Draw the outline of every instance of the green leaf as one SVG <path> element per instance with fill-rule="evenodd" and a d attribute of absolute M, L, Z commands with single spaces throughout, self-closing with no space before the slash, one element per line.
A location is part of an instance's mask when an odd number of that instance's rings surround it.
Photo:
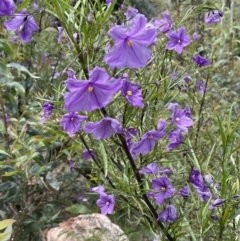
<path fill-rule="evenodd" d="M 11 73 L 9 69 L 6 65 L 0 62 L 0 71 L 1 75 L 4 75 L 8 80 L 11 76 L 12 77 Z M 5 82 L 6 79 L 5 78 L 1 78 L 2 80 L 1 81 L 1 85 L 3 82 L 3 85 L 6 81 Z"/>
<path fill-rule="evenodd" d="M 8 181 L 10 182 L 5 182 L 0 184 L 0 192 L 8 190 L 14 188 L 16 185 L 16 183 L 12 182 Z"/>
<path fill-rule="evenodd" d="M 23 85 L 17 82 L 7 82 L 6 85 L 7 86 L 11 88 L 13 88 L 14 87 L 17 92 L 23 97 L 25 93 L 25 89 L 24 89 Z"/>
<path fill-rule="evenodd" d="M 60 188 L 60 184 L 54 176 L 52 172 L 48 172 L 46 176 L 46 180 L 51 187 L 56 190 L 59 190 Z"/>
<path fill-rule="evenodd" d="M 13 54 L 14 56 L 14 52 L 10 45 L 2 40 L 0 40 L 0 51 L 2 51 L 12 56 Z"/>
<path fill-rule="evenodd" d="M 31 76 L 32 78 L 39 79 L 40 77 L 34 75 L 25 67 L 19 64 L 15 63 L 10 63 L 6 65 L 6 66 L 10 68 L 11 67 L 15 68 L 19 71 L 21 72 L 25 72 Z"/>
<path fill-rule="evenodd" d="M 9 226 L 15 222 L 16 222 L 16 220 L 10 219 L 5 219 L 7 220 L 0 221 L 0 230 L 2 230 Z"/>
<path fill-rule="evenodd" d="M 11 157 L 8 153 L 3 150 L 0 150 L 0 154 L 5 155 L 9 157 Z"/>
<path fill-rule="evenodd" d="M 221 121 L 219 117 L 217 115 L 217 121 L 220 131 L 222 141 L 223 149 L 227 148 L 226 147 L 226 138 L 227 140 L 224 128 Z"/>
<path fill-rule="evenodd" d="M 99 144 L 100 152 L 102 157 L 104 168 L 104 174 L 106 178 L 108 171 L 108 161 L 107 154 L 104 147 L 103 143 L 100 141 L 99 140 Z"/>
<path fill-rule="evenodd" d="M 2 175 L 2 176 L 7 177 L 13 176 L 16 175 L 23 175 L 23 173 L 19 171 L 11 171 L 13 172 L 8 172 Z"/>
<path fill-rule="evenodd" d="M 6 233 L 0 233 L 0 241 L 4 241 L 6 237 L 11 233 L 8 232 Z"/>
<path fill-rule="evenodd" d="M 26 0 L 17 8 L 17 12 L 18 12 L 23 9 L 27 7 L 29 4 L 31 0 Z"/>
<path fill-rule="evenodd" d="M 73 214 L 81 214 L 79 213 L 83 214 L 87 213 L 91 213 L 91 212 L 86 206 L 77 204 L 74 204 L 74 205 L 67 207 L 65 210 Z"/>

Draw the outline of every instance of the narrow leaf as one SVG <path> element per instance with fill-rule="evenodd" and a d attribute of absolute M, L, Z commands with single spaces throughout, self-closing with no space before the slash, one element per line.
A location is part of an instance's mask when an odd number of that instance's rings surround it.
<path fill-rule="evenodd" d="M 46 176 L 46 180 L 51 187 L 56 190 L 59 190 L 60 189 L 60 185 L 56 178 L 54 176 L 52 172 L 48 172 Z"/>
<path fill-rule="evenodd" d="M 0 230 L 2 230 L 9 226 L 15 222 L 16 222 L 16 220 L 10 219 L 5 219 L 7 220 L 0 221 Z"/>

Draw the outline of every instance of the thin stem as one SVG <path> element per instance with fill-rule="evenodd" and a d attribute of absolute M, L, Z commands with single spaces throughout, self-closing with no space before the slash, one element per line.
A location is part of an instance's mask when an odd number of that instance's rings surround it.
<path fill-rule="evenodd" d="M 6 148 L 9 149 L 9 137 L 8 132 L 7 128 L 8 129 L 7 121 L 6 117 L 7 118 L 5 110 L 4 105 L 3 93 L 1 87 L 0 88 L 0 104 L 2 111 L 2 115 L 3 115 L 2 117 L 4 125 L 5 133 L 5 140 Z"/>
<path fill-rule="evenodd" d="M 197 125 L 197 131 L 195 139 L 195 150 L 196 148 L 198 143 L 198 139 L 201 126 L 202 122 L 203 115 L 202 111 L 203 113 L 203 109 L 205 102 L 205 98 L 208 84 L 209 80 L 209 72 L 207 78 L 207 79 L 205 84 L 203 96 L 200 104 L 199 113 L 198 112 L 199 119 Z"/>

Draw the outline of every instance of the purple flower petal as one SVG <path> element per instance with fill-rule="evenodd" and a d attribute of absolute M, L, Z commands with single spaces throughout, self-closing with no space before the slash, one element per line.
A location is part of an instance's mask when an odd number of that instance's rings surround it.
<path fill-rule="evenodd" d="M 90 73 L 90 80 L 87 81 L 77 80 L 71 78 L 67 80 L 66 86 L 70 92 L 64 94 L 64 100 L 65 103 L 64 108 L 70 111 L 92 111 L 96 109 L 99 109 L 106 106 L 111 100 L 113 95 L 122 87 L 119 81 L 114 79 L 108 82 L 109 76 L 105 70 L 96 66 Z"/>
<path fill-rule="evenodd" d="M 111 214 L 114 210 L 115 200 L 113 195 L 108 195 L 104 193 L 101 193 L 100 195 L 100 199 L 98 199 L 96 203 L 101 209 L 101 213 L 104 215 Z"/>
<path fill-rule="evenodd" d="M 173 23 L 173 22 L 169 14 L 165 12 L 163 13 L 162 14 L 163 18 L 161 19 L 157 19 L 155 20 L 155 24 L 159 29 L 162 33 L 165 33 L 172 29 Z"/>
<path fill-rule="evenodd" d="M 14 4 L 13 0 L 1 0 L 0 3 L 0 17 L 5 16 L 12 15 L 16 8 L 15 4 Z"/>
<path fill-rule="evenodd" d="M 4 24 L 5 28 L 11 31 L 17 31 L 18 33 L 19 38 L 24 42 L 28 42 L 30 41 L 32 37 L 32 33 L 39 30 L 39 28 L 36 23 L 33 16 L 31 15 L 29 15 L 20 13 L 16 15 L 16 17 L 11 20 L 5 21 Z"/>
<path fill-rule="evenodd" d="M 168 205 L 167 208 L 164 209 L 159 215 L 157 219 L 158 222 L 159 220 L 163 222 L 169 223 L 173 223 L 177 218 L 177 213 L 176 208 L 172 205 Z"/>
<path fill-rule="evenodd" d="M 144 106 L 142 95 L 142 92 L 140 88 L 137 84 L 130 84 L 132 83 L 128 82 L 128 78 L 123 80 L 121 91 L 122 93 L 130 104 L 134 107 L 143 108 Z"/>
<path fill-rule="evenodd" d="M 224 16 L 221 14 L 223 13 L 218 10 L 214 10 L 212 11 L 211 11 L 205 14 L 205 23 L 208 24 L 216 23 L 220 21 L 222 16 Z"/>
<path fill-rule="evenodd" d="M 119 68 L 127 67 L 130 68 L 141 68 L 145 66 L 150 59 L 152 53 L 146 48 L 152 44 L 156 37 L 156 33 L 154 28 L 146 28 L 147 20 L 143 15 L 137 14 L 131 21 L 130 19 L 128 29 L 123 26 L 115 26 L 111 28 L 108 34 L 113 38 L 115 43 L 113 47 L 107 54 L 104 58 L 104 60 L 112 69 L 116 67 Z"/>
<path fill-rule="evenodd" d="M 153 179 L 151 183 L 152 185 L 153 191 L 148 192 L 147 195 L 148 196 L 155 199 L 156 204 L 159 205 L 163 204 L 166 198 L 167 199 L 171 198 L 174 195 L 175 191 L 175 190 L 171 184 L 167 176 L 162 176 L 162 177 L 155 179 Z"/>
<path fill-rule="evenodd" d="M 166 48 L 169 50 L 174 50 L 179 54 L 181 54 L 184 48 L 185 47 L 191 43 L 190 37 L 187 34 L 186 36 L 186 31 L 184 27 L 180 27 L 177 31 L 172 31 L 167 34 L 167 36 L 169 39 L 168 44 L 167 42 Z"/>
<path fill-rule="evenodd" d="M 133 145 L 132 150 L 133 153 L 137 154 L 141 153 L 142 154 L 146 154 L 150 152 L 154 147 L 157 141 L 163 138 L 164 134 L 164 129 L 160 130 L 154 131 L 156 130 L 154 130 L 146 132 L 141 138 L 141 140 Z"/>
<path fill-rule="evenodd" d="M 91 149 L 87 150 L 84 150 L 82 153 L 83 159 L 87 161 L 87 160 L 92 159 L 93 155 L 95 158 L 96 154 L 95 151 Z"/>
<path fill-rule="evenodd" d="M 60 125 L 63 129 L 64 131 L 68 133 L 70 137 L 73 137 L 75 133 L 79 131 L 80 129 L 80 123 L 87 119 L 87 116 L 81 116 L 74 112 L 66 114 L 65 114 L 60 121 Z"/>
<path fill-rule="evenodd" d="M 90 122 L 85 124 L 83 128 L 84 132 L 88 133 L 92 133 L 94 137 L 98 140 L 101 139 L 105 139 L 110 137 L 115 133 L 123 133 L 123 130 L 121 125 L 118 121 L 114 119 L 109 117 L 105 117 L 100 121 L 96 123 Z"/>
<path fill-rule="evenodd" d="M 207 59 L 198 54 L 197 55 L 192 58 L 192 59 L 199 67 L 203 67 L 208 66 L 210 65 L 210 61 Z"/>

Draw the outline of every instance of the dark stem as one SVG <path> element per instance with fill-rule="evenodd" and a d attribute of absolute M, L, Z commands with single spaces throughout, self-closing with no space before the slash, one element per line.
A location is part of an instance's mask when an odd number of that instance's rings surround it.
<path fill-rule="evenodd" d="M 126 142 L 125 138 L 120 134 L 118 134 L 118 136 L 122 144 L 124 150 L 130 162 L 130 164 L 131 166 L 137 181 L 141 190 L 143 191 L 144 188 L 142 179 L 137 168 L 134 160 L 133 159 Z M 145 193 L 141 195 L 143 199 L 149 208 L 154 218 L 157 219 L 158 215 L 154 207 L 153 207 L 146 194 Z M 171 236 L 165 228 L 163 224 L 160 222 L 158 222 L 158 224 L 165 235 L 168 239 L 170 241 L 174 241 L 175 239 L 171 237 Z M 150 224 L 152 227 L 152 221 L 150 220 L 151 223 Z"/>
<path fill-rule="evenodd" d="M 197 131 L 195 139 L 195 145 L 194 143 L 195 149 L 196 149 L 198 141 L 199 134 L 201 126 L 203 119 L 202 121 L 203 117 L 203 113 L 202 113 L 205 101 L 206 92 L 208 84 L 209 79 L 209 75 L 208 73 L 207 79 L 205 85 L 204 92 L 201 102 L 199 112 L 198 114 L 199 118 L 197 125 Z"/>

